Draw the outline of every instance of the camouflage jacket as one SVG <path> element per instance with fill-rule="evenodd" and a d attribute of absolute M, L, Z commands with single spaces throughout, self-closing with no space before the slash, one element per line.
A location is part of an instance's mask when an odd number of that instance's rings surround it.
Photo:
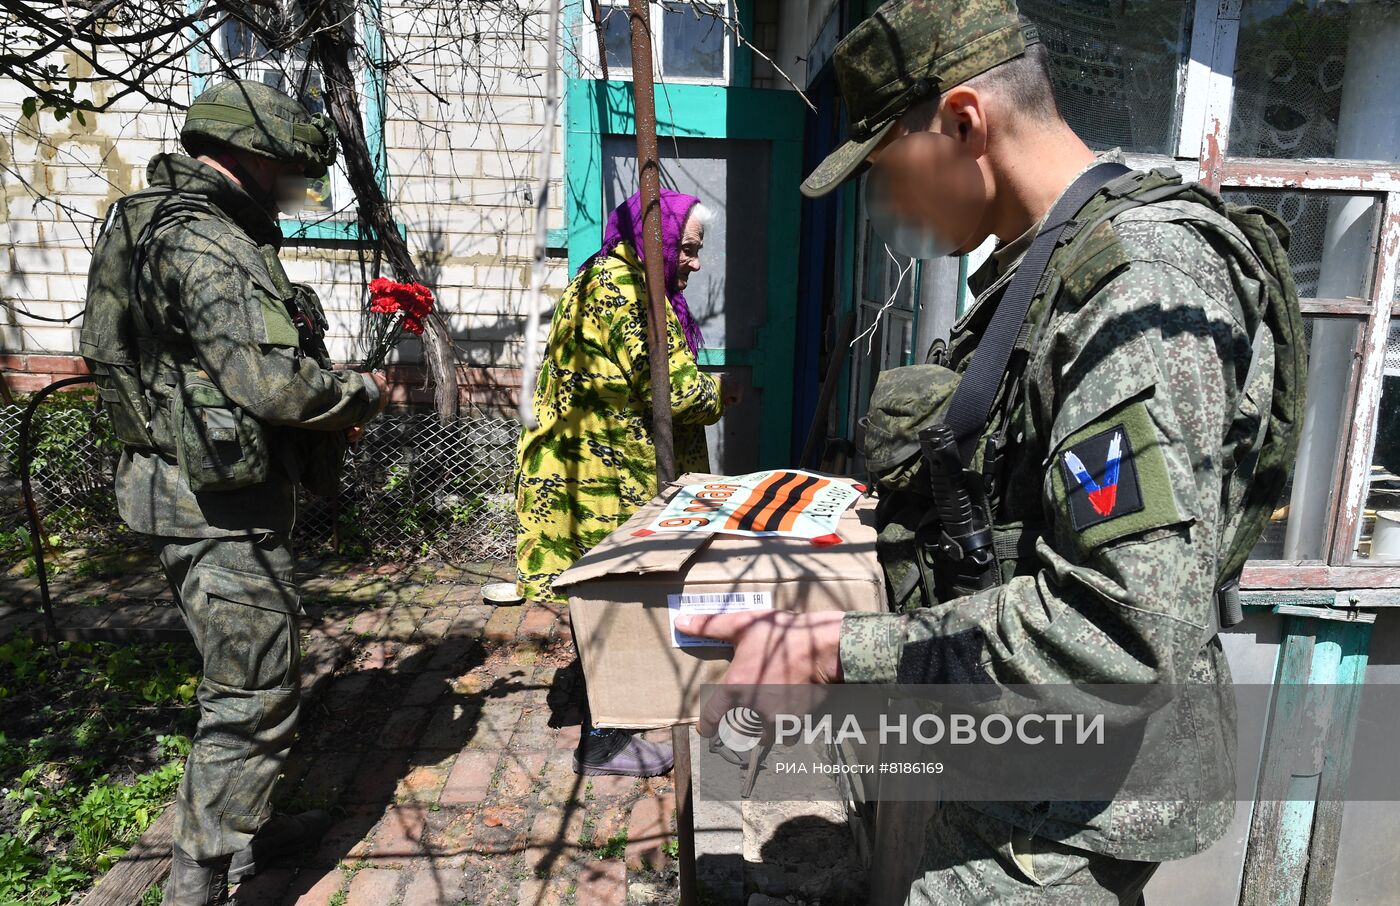
<path fill-rule="evenodd" d="M 127 448 L 118 464 L 116 487 L 120 515 L 134 531 L 150 534 L 191 538 L 289 532 L 295 519 L 295 491 L 305 460 L 309 431 L 337 432 L 370 419 L 378 407 L 378 389 L 366 375 L 330 371 L 327 361 L 306 354 L 286 303 L 289 293 L 308 291 L 292 285 L 275 257 L 282 238 L 276 221 L 230 180 L 212 168 L 184 155 L 160 154 L 147 168 L 151 187 L 165 186 L 209 201 L 210 212 L 155 232 L 140 276 L 142 305 L 154 333 L 181 357 L 190 357 L 228 399 L 266 427 L 271 467 L 266 482 L 235 490 L 194 493 L 174 458 Z M 130 267 L 117 234 L 139 229 L 140 208 L 115 208 L 95 250 L 89 282 L 122 280 Z"/>
<path fill-rule="evenodd" d="M 1233 792 L 1234 698 L 1222 645 L 1213 637 L 1217 559 L 1231 507 L 1220 454 L 1246 378 L 1252 333 L 1241 319 L 1236 274 L 1199 231 L 1179 221 L 1181 200 L 1134 208 L 1099 228 L 1113 231 L 1096 279 L 1085 282 L 1066 274 L 1047 317 L 1043 300 L 1031 309 L 1026 322 L 1035 328 L 1018 390 L 1002 386 L 987 430 L 1005 432 L 1004 484 L 992 499 L 996 525 L 1036 525 L 1035 554 L 998 587 L 907 614 L 849 614 L 843 623 L 840 655 L 845 681 L 866 683 L 1134 684 L 1199 684 L 1215 703 L 1214 717 L 1175 720 L 1166 730 L 1173 744 L 1140 755 L 1139 767 L 1181 778 L 1208 778 Z M 1217 801 L 971 803 L 1024 828 L 1090 850 L 1136 860 L 1176 859 L 1205 849 L 1223 833 L 1234 803 Z M 962 371 L 1035 230 L 996 253 L 972 279 L 983 290 L 976 305 L 955 328 L 949 363 Z M 1110 457 L 1117 457 L 1113 485 L 1100 488 L 1088 472 L 1101 477 Z M 1189 216 L 1212 219 L 1231 232 L 1229 222 L 1196 205 Z"/>

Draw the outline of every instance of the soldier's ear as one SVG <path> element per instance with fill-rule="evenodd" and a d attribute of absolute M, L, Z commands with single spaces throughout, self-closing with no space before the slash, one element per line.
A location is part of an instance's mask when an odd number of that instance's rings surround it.
<path fill-rule="evenodd" d="M 965 85 L 958 85 L 945 92 L 940 105 L 939 116 L 941 131 L 959 141 L 964 154 L 977 159 L 985 154 L 988 136 L 985 99 L 976 89 Z"/>

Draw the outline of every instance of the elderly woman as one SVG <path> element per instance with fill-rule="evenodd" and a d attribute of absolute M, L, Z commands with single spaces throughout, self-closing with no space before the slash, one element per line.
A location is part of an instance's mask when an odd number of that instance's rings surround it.
<path fill-rule="evenodd" d="M 517 499 L 519 591 L 526 599 L 556 602 L 553 579 L 656 495 L 655 451 L 651 428 L 652 393 L 647 336 L 648 306 L 639 194 L 612 212 L 601 249 L 583 265 L 557 305 L 533 402 L 539 426 L 520 438 Z M 704 427 L 719 420 L 724 406 L 719 379 L 700 372 L 696 359 L 702 336 L 682 294 L 692 273 L 698 270 L 708 212 L 693 196 L 662 190 L 661 207 L 671 399 L 676 460 L 680 472 L 709 470 Z M 596 730 L 585 732 L 574 766 L 580 773 L 654 775 L 671 769 L 669 751 L 621 732 Z"/>

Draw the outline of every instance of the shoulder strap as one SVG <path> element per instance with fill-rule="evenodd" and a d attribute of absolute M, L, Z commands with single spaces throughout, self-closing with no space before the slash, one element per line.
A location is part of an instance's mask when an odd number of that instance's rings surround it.
<path fill-rule="evenodd" d="M 1046 221 L 1022 259 L 1007 289 L 1000 300 L 986 332 L 978 344 L 950 402 L 946 422 L 953 430 L 963 463 L 970 464 L 977 440 L 986 424 L 998 389 L 1006 372 L 1012 350 L 1028 310 L 1059 240 L 1075 216 L 1097 192 L 1111 181 L 1133 171 L 1121 163 L 1100 163 L 1085 171 L 1066 190 L 1047 215 Z"/>
<path fill-rule="evenodd" d="M 148 318 L 140 297 L 140 275 L 145 266 L 150 246 L 158 233 L 169 227 L 212 213 L 210 209 L 196 197 L 172 190 L 163 198 L 155 202 L 155 209 L 134 242 L 131 251 L 128 274 L 128 294 L 133 322 L 140 336 L 154 341 L 157 336 Z"/>

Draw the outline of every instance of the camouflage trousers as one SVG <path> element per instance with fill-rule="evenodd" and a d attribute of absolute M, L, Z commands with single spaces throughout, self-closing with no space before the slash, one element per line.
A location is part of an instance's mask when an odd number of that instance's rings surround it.
<path fill-rule="evenodd" d="M 295 560 L 284 538 L 271 534 L 249 538 L 157 539 L 156 546 L 180 610 L 202 656 L 203 675 L 197 691 L 200 718 L 176 803 L 174 842 L 191 857 L 204 862 L 241 851 L 270 815 L 270 795 L 295 736 L 299 702 L 300 651 L 296 616 L 301 607 L 294 580 Z"/>
<path fill-rule="evenodd" d="M 1160 863 L 1127 861 L 1071 847 L 1027 832 L 979 812 L 965 803 L 941 802 L 926 827 L 924 854 L 918 878 L 912 884 L 905 906 L 1128 906 L 1139 904 L 1142 890 Z"/>

